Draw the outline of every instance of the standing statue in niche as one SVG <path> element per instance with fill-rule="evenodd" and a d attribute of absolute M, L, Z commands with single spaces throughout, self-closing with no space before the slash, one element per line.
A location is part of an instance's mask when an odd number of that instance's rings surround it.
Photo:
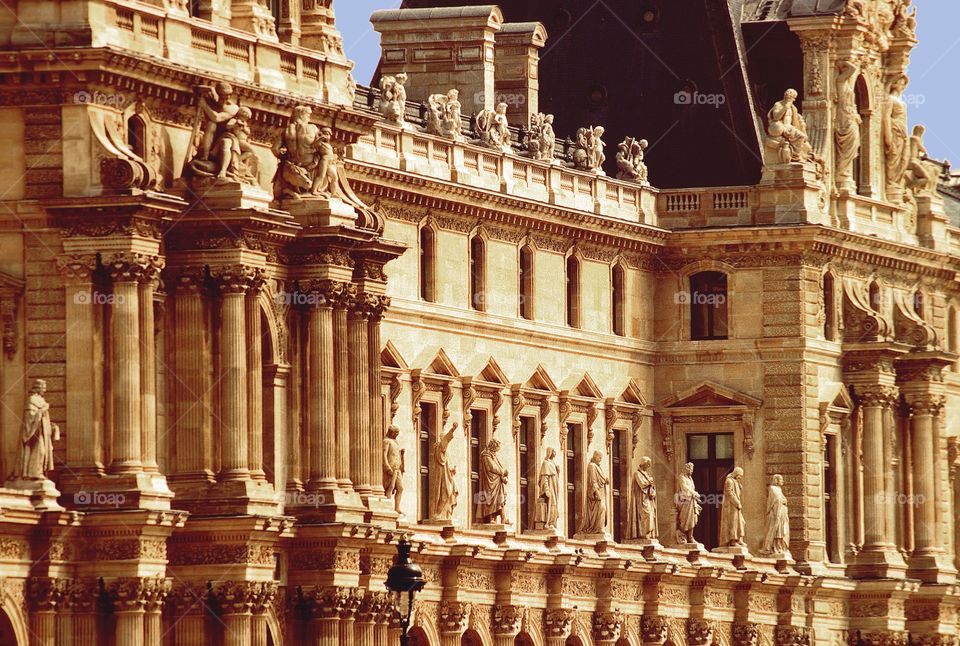
<path fill-rule="evenodd" d="M 602 455 L 599 451 L 594 451 L 590 462 L 587 467 L 585 501 L 585 512 L 580 532 L 584 534 L 605 534 L 607 523 L 607 489 L 609 482 L 601 467 Z"/>
<path fill-rule="evenodd" d="M 743 469 L 737 466 L 726 478 L 724 482 L 724 493 L 721 511 L 720 544 L 724 546 L 740 547 L 745 546 L 745 521 L 742 508 L 742 485 Z"/>
<path fill-rule="evenodd" d="M 782 490 L 783 482 L 783 475 L 777 474 L 772 477 L 769 487 L 767 500 L 765 530 L 761 553 L 765 555 L 789 558 L 790 525 L 787 499 Z"/>
<path fill-rule="evenodd" d="M 461 137 L 462 124 L 461 113 L 462 106 L 459 100 L 459 90 L 452 89 L 446 94 L 434 94 L 429 96 L 427 101 L 429 108 L 426 119 L 426 131 L 431 134 L 459 141 Z"/>
<path fill-rule="evenodd" d="M 813 152 L 807 135 L 806 122 L 795 104 L 798 94 L 795 89 L 787 89 L 781 100 L 775 103 L 768 113 L 768 145 L 776 150 L 779 162 L 783 163 L 809 161 L 813 161 Z"/>
<path fill-rule="evenodd" d="M 393 497 L 395 510 L 399 515 L 401 507 L 401 498 L 403 491 L 403 477 L 405 469 L 404 449 L 400 448 L 398 441 L 399 430 L 396 426 L 390 425 L 383 443 L 383 484 L 386 497 Z"/>
<path fill-rule="evenodd" d="M 530 126 L 527 141 L 528 155 L 535 160 L 555 163 L 555 155 L 556 137 L 553 126 L 554 120 L 554 115 L 540 113 L 536 115 L 531 115 Z"/>
<path fill-rule="evenodd" d="M 253 148 L 249 143 L 251 112 L 249 108 L 239 106 L 233 99 L 233 88 L 228 82 L 219 82 L 213 87 L 201 86 L 197 117 L 193 133 L 193 142 L 199 141 L 195 153 L 185 166 L 193 175 L 201 177 L 212 177 L 218 180 L 231 179 L 245 184 L 256 185 L 258 181 L 259 163 Z"/>
<path fill-rule="evenodd" d="M 556 451 L 553 447 L 548 447 L 538 475 L 537 526 L 541 529 L 556 529 L 559 516 L 558 505 L 560 491 L 559 486 L 559 470 L 555 461 Z"/>
<path fill-rule="evenodd" d="M 891 83 L 889 93 L 887 97 L 883 121 L 886 175 L 887 200 L 892 201 L 898 201 L 902 196 L 902 186 L 904 177 L 909 161 L 909 140 L 907 120 L 907 107 L 902 95 L 909 80 L 905 75 L 901 75 Z"/>
<path fill-rule="evenodd" d="M 508 105 L 504 103 L 499 103 L 494 110 L 484 110 L 476 115 L 476 131 L 481 144 L 504 153 L 512 152 L 510 131 L 507 116 Z"/>
<path fill-rule="evenodd" d="M 645 139 L 637 140 L 628 136 L 623 142 L 619 144 L 616 158 L 618 171 L 617 178 L 623 180 L 636 182 L 641 184 L 648 185 L 648 170 L 644 161 L 645 151 L 649 144 Z"/>
<path fill-rule="evenodd" d="M 693 477 L 694 464 L 688 462 L 679 478 L 675 500 L 678 537 L 678 542 L 688 544 L 696 544 L 693 533 L 703 508 L 700 503 L 700 496 L 696 489 Z"/>
<path fill-rule="evenodd" d="M 18 478 L 24 480 L 41 481 L 46 480 L 46 473 L 54 468 L 53 442 L 60 440 L 59 427 L 51 422 L 49 404 L 44 398 L 48 386 L 44 380 L 37 379 L 31 388 L 25 407 L 21 437 L 21 448 Z"/>
<path fill-rule="evenodd" d="M 858 66 L 848 61 L 842 61 L 839 65 L 839 72 L 837 80 L 837 113 L 835 125 L 835 143 L 837 156 L 835 166 L 838 187 L 848 186 L 854 182 L 853 173 L 854 162 L 860 152 L 862 119 L 857 104 L 855 87 L 860 70 Z"/>
<path fill-rule="evenodd" d="M 453 438 L 459 423 L 454 422 L 450 429 L 446 432 L 441 434 L 434 446 L 434 462 L 437 472 L 431 476 L 437 479 L 436 489 L 431 508 L 431 517 L 436 520 L 451 520 L 457 504 L 458 492 L 455 481 L 456 467 L 450 464 L 447 453 L 448 446 Z"/>
<path fill-rule="evenodd" d="M 630 518 L 631 524 L 631 536 L 638 539 L 654 540 L 658 538 L 657 506 L 656 487 L 650 469 L 652 462 L 650 458 L 645 456 L 641 459 L 632 479 L 632 490 L 633 510 Z"/>
<path fill-rule="evenodd" d="M 406 90 L 404 85 L 408 78 L 405 73 L 400 73 L 395 76 L 383 76 L 380 81 L 380 106 L 383 119 L 390 124 L 401 127 L 405 126 Z"/>
<path fill-rule="evenodd" d="M 508 473 L 497 456 L 501 446 L 500 442 L 494 438 L 489 441 L 486 448 L 481 452 L 479 473 L 480 485 L 479 498 L 476 502 L 476 522 L 487 524 L 494 523 L 504 524 L 508 522 L 505 515 L 506 491 Z"/>

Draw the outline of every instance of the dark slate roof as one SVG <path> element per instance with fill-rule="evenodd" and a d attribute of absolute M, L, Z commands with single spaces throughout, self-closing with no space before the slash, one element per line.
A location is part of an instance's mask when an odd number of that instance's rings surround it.
<path fill-rule="evenodd" d="M 796 17 L 837 14 L 844 10 L 847 0 L 744 0 L 743 21 L 760 21 L 781 20 L 791 17 Z"/>

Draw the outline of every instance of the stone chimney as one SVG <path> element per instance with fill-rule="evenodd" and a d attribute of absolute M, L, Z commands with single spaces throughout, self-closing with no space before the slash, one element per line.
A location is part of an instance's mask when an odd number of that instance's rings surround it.
<path fill-rule="evenodd" d="M 459 89 L 463 115 L 494 108 L 495 82 L 494 48 L 495 37 L 503 22 L 503 16 L 499 8 L 494 5 L 477 6 L 442 8 L 385 10 L 375 12 L 370 18 L 375 30 L 381 34 L 382 51 L 380 73 L 385 76 L 405 72 L 408 76 L 406 87 L 408 100 L 422 102 L 431 94 L 445 94 L 451 89 Z"/>
<path fill-rule="evenodd" d="M 495 80 L 497 102 L 505 102 L 508 106 L 508 119 L 512 125 L 529 125 L 530 116 L 538 113 L 539 78 L 538 73 L 539 51 L 545 44 L 548 32 L 540 22 L 505 23 L 496 37 Z"/>

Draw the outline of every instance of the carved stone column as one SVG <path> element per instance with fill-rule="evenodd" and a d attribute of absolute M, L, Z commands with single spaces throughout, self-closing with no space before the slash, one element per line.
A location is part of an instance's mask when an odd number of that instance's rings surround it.
<path fill-rule="evenodd" d="M 248 465 L 250 475 L 254 480 L 266 481 L 263 465 L 263 381 L 261 316 L 259 298 L 264 283 L 262 277 L 256 277 L 251 283 L 246 293 L 245 305 L 247 355 L 247 379 Z"/>
<path fill-rule="evenodd" d="M 266 643 L 266 633 L 264 632 L 260 639 L 255 640 L 253 633 L 253 616 L 255 607 L 261 617 L 275 590 L 274 582 L 254 581 L 230 581 L 218 584 L 213 590 L 213 595 L 221 614 L 221 619 L 224 623 L 224 646 L 249 646 L 256 643 Z M 265 632 L 266 626 L 264 622 L 261 627 Z"/>
<path fill-rule="evenodd" d="M 554 608 L 545 610 L 544 621 L 544 633 L 547 646 L 564 646 L 570 634 L 576 610 L 563 608 Z"/>
<path fill-rule="evenodd" d="M 334 409 L 336 448 L 336 468 L 337 480 L 341 488 L 349 491 L 354 489 L 351 477 L 353 462 L 358 459 L 351 456 L 350 446 L 351 436 L 350 395 L 351 380 L 350 375 L 350 365 L 348 310 L 355 293 L 355 287 L 350 284 L 343 283 L 333 286 L 336 289 L 329 294 L 334 306 L 333 313 L 333 378 L 335 394 Z"/>
<path fill-rule="evenodd" d="M 616 644 L 620 638 L 624 621 L 624 617 L 622 613 L 618 611 L 596 611 L 593 616 L 593 624 L 594 640 L 596 644 Z"/>
<path fill-rule="evenodd" d="M 97 617 L 99 588 L 96 579 L 71 580 L 67 595 L 66 604 L 69 608 L 71 613 L 71 633 L 73 646 L 97 646 L 98 642 L 97 625 Z"/>
<path fill-rule="evenodd" d="M 761 643 L 761 630 L 759 625 L 754 623 L 735 623 L 733 627 L 732 635 L 734 644 L 738 646 L 756 646 Z"/>
<path fill-rule="evenodd" d="M 908 643 L 908 634 L 905 632 L 889 630 L 879 630 L 875 631 L 858 631 L 858 641 L 854 642 L 859 646 L 906 646 Z"/>
<path fill-rule="evenodd" d="M 200 584 L 196 585 L 183 585 L 174 590 L 172 597 L 174 604 L 174 641 L 177 646 L 204 646 L 207 642 L 205 635 L 205 617 L 207 605 L 208 592 L 205 585 Z"/>
<path fill-rule="evenodd" d="M 642 616 L 640 626 L 641 638 L 643 646 L 661 646 L 667 641 L 669 625 L 666 618 L 657 616 Z"/>
<path fill-rule="evenodd" d="M 172 581 L 164 578 L 152 578 L 146 580 L 143 592 L 144 602 L 144 640 L 145 646 L 162 646 L 163 640 L 162 612 L 164 603 L 172 588 Z"/>
<path fill-rule="evenodd" d="M 139 300 L 140 354 L 141 419 L 140 423 L 143 466 L 144 470 L 150 472 L 158 472 L 157 453 L 157 387 L 156 352 L 154 309 L 154 295 L 160 267 L 154 267 L 142 274 L 139 285 L 138 296 Z"/>
<path fill-rule="evenodd" d="M 437 625 L 440 636 L 441 646 L 460 646 L 461 638 L 463 634 L 467 629 L 470 616 L 470 607 L 466 603 L 445 601 L 440 604 L 438 611 Z"/>
<path fill-rule="evenodd" d="M 112 305 L 110 313 L 111 368 L 112 442 L 112 460 L 109 471 L 114 474 L 138 473 L 142 471 L 141 412 L 140 316 L 139 281 L 145 277 L 151 262 L 145 257 L 135 254 L 118 254 L 103 261 L 113 281 Z M 152 300 L 149 314 L 152 318 Z"/>
<path fill-rule="evenodd" d="M 521 629 L 523 620 L 524 613 L 528 609 L 512 605 L 507 605 L 497 604 L 492 610 L 491 632 L 494 640 L 494 646 L 512 646 L 515 642 L 516 637 Z"/>
<path fill-rule="evenodd" d="M 688 642 L 689 646 L 710 646 L 713 642 L 715 627 L 711 621 L 700 618 L 688 618 L 687 623 L 687 628 Z"/>
<path fill-rule="evenodd" d="M 56 613 L 63 603 L 69 587 L 69 580 L 46 577 L 35 577 L 28 580 L 28 599 L 31 611 L 30 618 L 30 646 L 55 646 L 56 638 Z"/>
<path fill-rule="evenodd" d="M 113 603 L 115 620 L 115 643 L 133 646 L 140 646 L 144 644 L 145 628 L 146 583 L 144 579 L 136 578 L 121 578 L 116 580 L 110 585 L 109 592 Z"/>
<path fill-rule="evenodd" d="M 386 592 L 375 592 L 367 591 L 363 597 L 356 615 L 355 632 L 355 646 L 378 646 L 381 642 L 378 638 L 378 629 L 383 628 L 382 634 L 384 646 L 387 638 L 385 619 L 385 615 L 389 600 Z"/>
<path fill-rule="evenodd" d="M 386 430 L 381 395 L 381 326 L 383 315 L 390 302 L 389 296 L 370 296 L 367 300 L 368 310 L 370 314 L 368 332 L 368 385 L 369 393 L 368 402 L 370 413 L 370 444 L 372 448 L 369 457 L 373 491 L 374 496 L 384 496 L 382 477 L 382 445 Z"/>
<path fill-rule="evenodd" d="M 338 487 L 337 471 L 336 428 L 334 418 L 335 392 L 334 376 L 334 344 L 332 303 L 329 297 L 330 285 L 325 281 L 316 281 L 306 294 L 309 305 L 304 312 L 306 319 L 306 348 L 307 358 L 306 373 L 307 443 L 310 449 L 308 489 L 315 491 L 321 489 L 330 490 Z"/>
<path fill-rule="evenodd" d="M 177 272 L 174 303 L 175 315 L 175 348 L 174 353 L 177 378 L 174 385 L 176 400 L 175 436 L 172 481 L 203 485 L 213 481 L 212 463 L 211 402 L 207 369 L 210 359 L 207 350 L 208 327 L 204 309 L 203 296 L 205 281 L 202 269 L 185 269 Z M 178 497 L 183 494 L 178 490 Z"/>
<path fill-rule="evenodd" d="M 251 646 L 268 646 L 268 632 L 267 615 L 277 593 L 277 583 L 272 581 L 260 582 L 252 595 L 251 610 L 252 614 L 251 621 Z"/>
<path fill-rule="evenodd" d="M 346 603 L 350 588 L 331 588 L 329 589 L 318 589 L 314 591 L 311 608 L 312 619 L 310 632 L 314 637 L 314 646 L 338 646 L 340 642 L 339 624 L 340 620 L 340 613 Z"/>
<path fill-rule="evenodd" d="M 774 640 L 775 646 L 811 646 L 812 643 L 809 629 L 805 627 L 791 626 L 777 626 L 775 629 Z"/>
<path fill-rule="evenodd" d="M 350 418 L 350 470 L 355 489 L 365 498 L 372 493 L 372 478 L 370 457 L 373 451 L 370 434 L 370 394 L 368 364 L 369 356 L 368 351 L 369 315 L 364 297 L 362 293 L 353 304 L 348 316 L 348 355 Z"/>

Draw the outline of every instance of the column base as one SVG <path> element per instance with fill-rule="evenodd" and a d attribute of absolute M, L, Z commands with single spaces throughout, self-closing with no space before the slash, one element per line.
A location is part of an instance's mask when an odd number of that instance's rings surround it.
<path fill-rule="evenodd" d="M 175 493 L 169 488 L 166 478 L 162 474 L 138 472 L 128 474 L 110 475 L 95 479 L 87 478 L 62 484 L 64 490 L 59 502 L 69 508 L 84 511 L 122 509 L 142 509 L 160 511 L 169 510 Z"/>
<path fill-rule="evenodd" d="M 361 496 L 362 501 L 368 507 L 368 512 L 366 515 L 365 522 L 387 529 L 396 529 L 398 525 L 400 515 L 396 511 L 393 499 L 380 495 L 369 495 L 365 497 Z"/>
<path fill-rule="evenodd" d="M 27 496 L 32 507 L 35 511 L 61 511 L 65 509 L 57 502 L 61 495 L 53 482 L 48 479 L 38 480 L 30 480 L 16 479 L 7 481 L 4 486 L 5 488 L 15 490 L 14 494 L 20 504 L 14 505 L 3 504 L 2 507 L 19 507 L 25 502 L 22 497 Z"/>
<path fill-rule="evenodd" d="M 906 575 L 907 567 L 902 556 L 896 548 L 891 546 L 887 547 L 866 548 L 857 555 L 856 562 L 849 565 L 847 569 L 848 576 L 859 579 L 890 578 L 903 579 Z"/>
<path fill-rule="evenodd" d="M 912 579 L 917 579 L 926 584 L 943 584 L 956 582 L 957 570 L 953 568 L 947 555 L 942 553 L 930 553 L 928 554 L 916 554 L 911 557 L 908 562 L 907 576 Z"/>
<path fill-rule="evenodd" d="M 300 524 L 323 524 L 328 523 L 363 524 L 368 513 L 359 494 L 353 491 L 348 491 L 335 487 L 299 492 L 285 492 L 285 515 L 295 516 Z"/>
<path fill-rule="evenodd" d="M 219 482 L 209 487 L 205 495 L 200 498 L 184 502 L 183 507 L 192 513 L 204 515 L 252 515 L 273 516 L 280 513 L 280 502 L 271 482 L 248 480 L 234 480 Z"/>

